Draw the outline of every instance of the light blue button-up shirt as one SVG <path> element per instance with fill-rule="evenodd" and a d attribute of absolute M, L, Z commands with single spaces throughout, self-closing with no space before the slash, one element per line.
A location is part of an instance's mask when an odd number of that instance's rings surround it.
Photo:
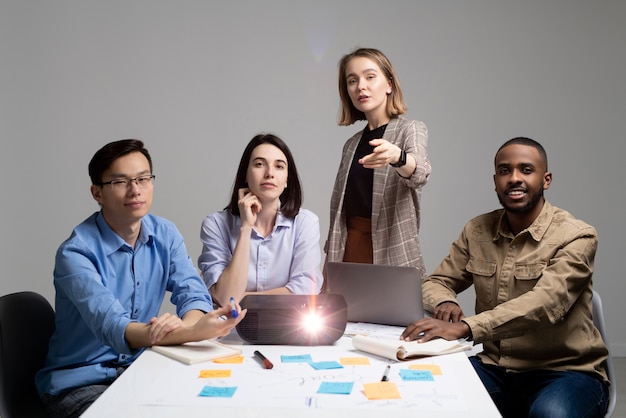
<path fill-rule="evenodd" d="M 295 294 L 316 294 L 320 291 L 323 281 L 320 265 L 321 261 L 319 219 L 312 211 L 301 209 L 293 220 L 278 213 L 273 231 L 266 237 L 261 236 L 253 229 L 251 233 L 250 254 L 246 292 L 253 292 L 285 287 Z M 201 232 L 203 247 L 198 263 L 204 280 L 208 288 L 217 282 L 223 271 L 231 261 L 239 236 L 241 224 L 241 218 L 233 215 L 228 211 L 221 211 L 208 216 L 203 222 Z"/>
<path fill-rule="evenodd" d="M 147 323 L 153 317 L 158 315 L 166 291 L 171 292 L 171 301 L 176 307 L 179 318 L 190 310 L 197 309 L 206 312 L 212 310 L 211 298 L 190 259 L 180 233 L 170 221 L 149 214 L 143 218 L 140 233 L 134 249 L 110 228 L 101 213 L 97 212 L 75 228 L 71 236 L 58 248 L 54 270 L 56 329 L 51 339 L 45 366 L 35 377 L 40 394 L 49 393 L 55 395 L 67 389 L 113 380 L 116 376 L 116 366 L 130 364 L 143 350 L 132 350 L 125 339 L 125 328 L 132 322 Z"/>

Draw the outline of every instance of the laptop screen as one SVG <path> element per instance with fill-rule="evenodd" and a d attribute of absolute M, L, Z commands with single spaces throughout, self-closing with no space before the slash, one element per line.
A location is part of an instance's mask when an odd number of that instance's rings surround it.
<path fill-rule="evenodd" d="M 347 304 L 347 318 L 349 322 L 365 322 L 389 325 L 404 326 L 424 316 L 421 285 L 422 278 L 418 269 L 414 267 L 379 265 L 343 262 L 328 262 L 326 266 L 326 292 L 343 295 Z"/>

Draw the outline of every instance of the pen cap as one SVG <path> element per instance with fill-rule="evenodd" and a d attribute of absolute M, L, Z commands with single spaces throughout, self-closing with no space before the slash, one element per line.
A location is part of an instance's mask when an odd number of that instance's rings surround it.
<path fill-rule="evenodd" d="M 251 294 L 245 296 L 240 303 L 242 309 L 247 309 L 246 317 L 236 326 L 239 336 L 244 340 L 253 344 L 312 345 L 331 345 L 343 335 L 347 321 L 347 305 L 343 296 L 335 294 L 305 295 L 259 295 Z"/>

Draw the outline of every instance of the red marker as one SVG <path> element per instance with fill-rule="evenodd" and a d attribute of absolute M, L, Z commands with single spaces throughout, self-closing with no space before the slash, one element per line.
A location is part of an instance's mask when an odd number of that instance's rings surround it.
<path fill-rule="evenodd" d="M 273 367 L 273 363 L 262 354 L 258 351 L 254 351 L 254 355 L 261 361 L 266 369 L 272 369 Z"/>

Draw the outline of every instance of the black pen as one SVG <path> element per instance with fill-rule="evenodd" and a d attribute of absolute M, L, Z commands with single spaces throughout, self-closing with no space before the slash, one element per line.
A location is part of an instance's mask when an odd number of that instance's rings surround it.
<path fill-rule="evenodd" d="M 272 369 L 273 367 L 273 363 L 262 354 L 258 351 L 254 351 L 254 355 L 261 361 L 266 369 Z"/>
<path fill-rule="evenodd" d="M 381 382 L 385 382 L 389 380 L 388 376 L 390 371 L 390 365 L 387 365 L 383 374 L 382 379 L 381 377 Z"/>

